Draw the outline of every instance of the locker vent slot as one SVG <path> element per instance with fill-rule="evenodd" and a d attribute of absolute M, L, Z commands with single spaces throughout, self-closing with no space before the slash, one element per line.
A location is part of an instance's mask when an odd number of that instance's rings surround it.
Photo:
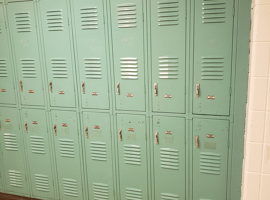
<path fill-rule="evenodd" d="M 101 161 L 107 161 L 107 155 L 106 148 L 106 144 L 102 142 L 92 142 L 90 143 L 91 151 L 91 158 L 92 160 Z"/>
<path fill-rule="evenodd" d="M 52 74 L 53 78 L 68 78 L 67 62 L 65 58 L 53 58 L 52 60 L 51 58 Z"/>
<path fill-rule="evenodd" d="M 32 31 L 31 28 L 30 13 L 28 12 L 24 12 L 26 13 L 15 13 L 15 19 L 17 32 L 20 33 L 30 32 Z"/>
<path fill-rule="evenodd" d="M 74 141 L 73 140 L 63 139 L 59 139 L 59 140 L 60 156 L 70 158 L 75 158 L 74 143 Z"/>
<path fill-rule="evenodd" d="M 142 190 L 134 188 L 126 188 L 126 199 L 129 200 L 142 200 Z"/>
<path fill-rule="evenodd" d="M 18 187 L 22 188 L 23 184 L 22 183 L 22 177 L 21 172 L 13 170 L 9 170 L 9 173 L 10 185 L 14 187 Z"/>
<path fill-rule="evenodd" d="M 179 200 L 179 195 L 172 194 L 168 193 L 161 193 L 161 200 Z"/>
<path fill-rule="evenodd" d="M 179 170 L 179 151 L 177 149 L 165 148 L 161 148 L 160 151 L 160 156 L 161 168 L 176 170 Z"/>
<path fill-rule="evenodd" d="M 124 159 L 125 164 L 136 165 L 141 165 L 141 147 L 136 145 L 124 145 Z"/>
<path fill-rule="evenodd" d="M 81 29 L 84 30 L 98 29 L 98 18 L 97 7 L 89 7 L 87 8 L 82 8 L 80 9 L 81 19 Z"/>
<path fill-rule="evenodd" d="M 45 192 L 49 192 L 49 180 L 48 176 L 40 174 L 35 174 L 35 179 L 36 189 L 39 191 Z"/>
<path fill-rule="evenodd" d="M 205 152 L 201 152 L 200 155 L 200 172 L 203 173 L 216 175 L 220 175 L 221 165 L 221 156 L 220 154 Z"/>
<path fill-rule="evenodd" d="M 94 199 L 95 200 L 102 200 L 100 199 L 104 200 L 109 199 L 109 188 L 107 184 L 95 183 L 93 183 Z"/>
<path fill-rule="evenodd" d="M 165 56 L 163 57 L 159 57 L 159 78 L 162 79 L 178 79 L 178 65 L 179 67 L 178 57 L 169 56 Z"/>
<path fill-rule="evenodd" d="M 121 78 L 124 79 L 137 80 L 138 78 L 138 59 L 136 58 L 129 57 L 125 58 L 121 58 L 120 60 L 121 72 Z"/>
<path fill-rule="evenodd" d="M 5 149 L 7 150 L 14 151 L 18 151 L 17 141 L 16 134 L 6 133 L 4 133 L 4 137 Z"/>
<path fill-rule="evenodd" d="M 134 3 L 123 3 L 125 4 L 120 4 L 117 6 L 118 14 L 118 27 L 121 28 L 133 28 L 137 27 L 136 7 L 136 4 Z"/>
<path fill-rule="evenodd" d="M 50 31 L 63 31 L 64 29 L 63 18 L 62 14 L 62 10 L 60 9 L 58 10 L 50 10 L 46 12 L 47 20 L 47 30 Z"/>
<path fill-rule="evenodd" d="M 224 57 L 214 56 L 209 56 L 207 57 L 202 57 L 201 74 L 201 79 L 204 80 L 223 80 L 224 76 Z"/>
<path fill-rule="evenodd" d="M 225 1 L 211 0 L 204 0 L 202 4 L 202 23 L 206 24 L 211 23 L 225 23 L 226 19 L 226 3 Z"/>
<path fill-rule="evenodd" d="M 44 154 L 46 153 L 45 150 L 44 138 L 39 136 L 30 136 L 31 147 L 32 153 L 39 154 Z"/>
<path fill-rule="evenodd" d="M 20 60 L 21 62 L 21 66 L 22 74 L 23 78 L 36 78 L 36 74 L 35 61 L 34 59 L 22 59 Z"/>
<path fill-rule="evenodd" d="M 161 26 L 171 26 L 178 25 L 179 23 L 179 1 L 159 1 L 157 6 L 158 8 L 158 25 Z"/>
<path fill-rule="evenodd" d="M 64 177 L 63 182 L 64 194 L 68 196 L 74 197 L 78 197 L 78 185 L 76 180 L 70 179 L 65 179 Z"/>
<path fill-rule="evenodd" d="M 0 58 L 0 77 L 8 77 L 7 66 L 6 60 L 2 58 L 1 60 Z"/>
<path fill-rule="evenodd" d="M 86 79 L 102 79 L 101 63 L 101 59 L 99 58 L 86 58 L 84 59 L 85 71 L 85 75 Z"/>

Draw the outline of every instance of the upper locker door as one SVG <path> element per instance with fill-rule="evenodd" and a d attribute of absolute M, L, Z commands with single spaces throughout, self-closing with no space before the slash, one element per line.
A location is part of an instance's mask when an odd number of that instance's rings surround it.
<path fill-rule="evenodd" d="M 185 44 L 186 22 L 185 18 L 186 6 L 186 0 L 163 0 L 159 1 L 155 0 L 151 2 L 151 37 L 152 81 L 151 89 L 153 106 L 152 111 L 185 113 L 185 50 L 186 46 Z"/>
<path fill-rule="evenodd" d="M 18 86 L 20 91 L 21 101 L 23 105 L 44 105 L 44 98 L 42 82 L 41 67 L 38 42 L 37 27 L 36 15 L 33 3 L 33 1 L 28 1 L 26 2 L 7 3 L 9 4 L 7 5 L 8 11 L 9 23 L 13 40 L 15 63 L 17 68 L 17 72 L 19 80 L 16 80 Z"/>
<path fill-rule="evenodd" d="M 0 51 L 0 104 L 4 103 L 5 104 L 14 104 L 16 103 L 14 87 L 13 80 L 13 75 L 12 66 L 13 68 L 10 52 L 11 50 L 8 37 L 7 36 L 7 31 L 4 12 L 3 4 L 1 2 L 0 4 L 0 42 L 1 46 Z"/>
<path fill-rule="evenodd" d="M 75 88 L 74 83 L 75 71 L 73 63 L 72 42 L 72 36 L 70 32 L 69 11 L 67 3 L 67 0 L 43 0 L 39 2 L 41 14 L 43 35 L 44 40 L 45 54 L 45 58 L 47 71 L 48 81 L 48 86 L 50 97 L 50 106 L 74 107 L 76 106 L 75 99 Z"/>
<path fill-rule="evenodd" d="M 116 109 L 121 110 L 132 110 L 145 111 L 145 63 L 144 38 L 143 0 L 135 1 L 137 0 L 115 0 L 110 2 L 111 4 L 111 17 L 112 25 L 113 47 L 114 64 L 115 86 L 114 84 L 116 95 Z"/>
<path fill-rule="evenodd" d="M 229 115 L 230 101 L 230 85 L 231 79 L 232 57 L 233 17 L 234 0 L 214 0 L 210 1 L 206 0 L 199 0 L 195 2 L 195 26 L 194 33 L 195 31 L 194 42 L 194 73 L 193 98 L 193 113 L 200 114 Z"/>
<path fill-rule="evenodd" d="M 73 0 L 73 13 L 75 25 L 75 38 L 77 46 L 77 51 L 76 56 L 79 69 L 82 101 L 82 108 L 90 108 L 109 109 L 108 82 L 108 68 L 107 55 L 106 53 L 107 49 L 106 42 L 104 10 L 105 6 L 102 0 L 98 1 L 94 0 Z"/>
<path fill-rule="evenodd" d="M 21 114 L 22 118 L 22 122 L 21 126 L 23 130 L 24 128 L 23 134 L 25 138 L 26 144 L 26 152 L 28 157 L 30 177 L 31 183 L 32 192 L 34 197 L 54 198 L 54 192 L 53 181 L 54 179 L 52 171 L 52 166 L 50 152 L 49 136 L 48 133 L 46 115 L 44 110 L 28 109 L 22 109 Z"/>

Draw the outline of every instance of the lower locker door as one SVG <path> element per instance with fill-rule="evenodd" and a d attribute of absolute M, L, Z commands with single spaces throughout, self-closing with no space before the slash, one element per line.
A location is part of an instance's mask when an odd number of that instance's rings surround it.
<path fill-rule="evenodd" d="M 44 110 L 22 109 L 21 113 L 22 119 L 22 124 L 21 126 L 23 130 L 23 134 L 25 138 L 26 144 L 26 151 L 28 158 L 32 193 L 34 197 L 54 198 L 54 192 L 53 181 L 54 179 L 52 171 L 52 166 L 50 152 L 49 139 L 46 119 L 46 115 Z"/>
<path fill-rule="evenodd" d="M 147 163 L 146 140 L 146 133 L 147 135 L 146 126 L 146 120 L 144 115 L 135 115 L 117 114 L 117 128 L 119 136 L 118 143 L 119 164 L 120 184 L 120 196 L 122 200 L 129 200 L 133 199 L 140 200 L 148 200 L 147 181 Z"/>
<path fill-rule="evenodd" d="M 226 200 L 227 189 L 227 174 L 228 144 L 229 120 L 219 120 L 197 119 L 193 119 L 193 140 L 194 138 L 193 147 L 193 200 Z"/>
<path fill-rule="evenodd" d="M 154 137 L 154 166 L 155 188 L 155 200 L 185 200 L 185 139 L 185 118 L 153 116 L 153 130 L 155 135 Z"/>
<path fill-rule="evenodd" d="M 19 130 L 19 126 L 18 113 L 16 108 L 0 108 L 0 138 L 2 155 L 3 165 L 4 168 L 3 173 L 5 177 L 6 183 L 6 188 L 7 192 L 11 193 L 22 194 L 26 194 L 28 190 L 27 191 L 26 178 L 26 173 L 24 161 L 23 147 L 21 135 L 21 131 Z"/>
<path fill-rule="evenodd" d="M 114 199 L 113 184 L 113 177 L 112 154 L 111 138 L 110 119 L 110 115 L 106 113 L 102 113 L 84 112 L 83 115 L 85 134 L 84 143 L 85 141 L 85 149 L 87 169 L 87 174 L 89 199 L 107 199 L 112 200 Z"/>
<path fill-rule="evenodd" d="M 56 155 L 56 159 L 58 179 L 59 189 L 60 195 L 60 199 L 71 200 L 77 199 L 79 200 L 83 200 L 82 188 L 81 167 L 81 162 L 79 148 L 80 150 L 79 139 L 79 133 L 77 125 L 77 113 L 70 111 L 51 111 L 52 117 L 52 130 L 53 130 Z"/>

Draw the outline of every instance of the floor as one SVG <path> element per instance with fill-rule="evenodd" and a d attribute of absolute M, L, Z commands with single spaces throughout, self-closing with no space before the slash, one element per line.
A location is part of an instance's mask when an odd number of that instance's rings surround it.
<path fill-rule="evenodd" d="M 0 200 L 38 200 L 36 199 L 30 198 L 18 196 L 8 194 L 0 193 Z"/>

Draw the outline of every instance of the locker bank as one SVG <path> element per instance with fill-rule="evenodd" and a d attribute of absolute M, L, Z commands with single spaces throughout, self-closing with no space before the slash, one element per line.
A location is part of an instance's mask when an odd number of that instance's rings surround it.
<path fill-rule="evenodd" d="M 241 187 L 247 78 L 249 45 L 250 11 L 251 0 L 74 0 L 0 0 L 0 179 L 0 192 L 41 199 L 80 200 L 235 200 L 240 199 Z"/>

